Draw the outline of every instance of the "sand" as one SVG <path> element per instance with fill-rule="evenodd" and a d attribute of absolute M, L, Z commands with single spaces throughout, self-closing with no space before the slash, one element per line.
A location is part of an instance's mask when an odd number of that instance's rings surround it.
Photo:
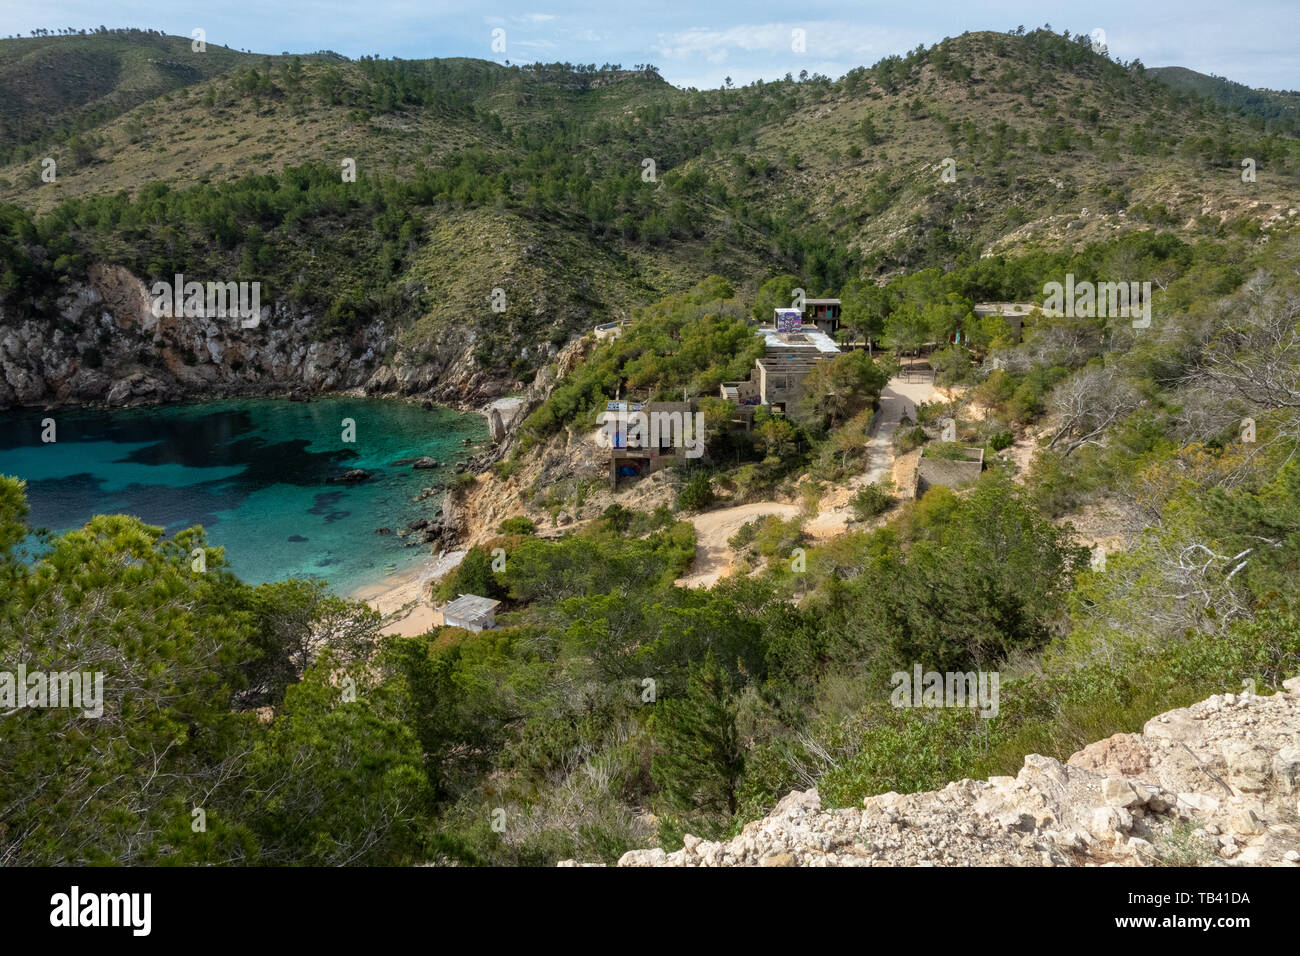
<path fill-rule="evenodd" d="M 365 602 L 384 616 L 381 634 L 398 636 L 416 636 L 442 624 L 442 615 L 433 607 L 430 585 L 456 567 L 465 556 L 466 550 L 447 552 L 422 564 L 415 569 L 391 576 L 383 581 L 354 592 L 350 597 Z"/>

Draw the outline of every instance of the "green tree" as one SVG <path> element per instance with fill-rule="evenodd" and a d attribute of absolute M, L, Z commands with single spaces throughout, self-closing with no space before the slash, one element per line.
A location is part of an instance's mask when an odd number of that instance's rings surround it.
<path fill-rule="evenodd" d="M 773 322 L 773 310 L 777 308 L 792 308 L 793 290 L 802 286 L 801 280 L 795 275 L 783 274 L 769 279 L 762 283 L 758 292 L 752 314 L 759 322 L 768 323 Z"/>
<path fill-rule="evenodd" d="M 654 722 L 656 751 L 652 761 L 652 777 L 659 790 L 659 801 L 664 811 L 674 817 L 676 824 L 705 836 L 720 836 L 737 808 L 737 789 L 745 764 L 736 727 L 736 712 L 731 679 L 710 650 L 702 663 L 691 665 L 684 697 L 660 701 Z"/>
<path fill-rule="evenodd" d="M 827 421 L 833 427 L 872 404 L 888 380 L 888 373 L 863 350 L 854 350 L 816 364 L 805 379 L 802 401 L 804 412 Z"/>

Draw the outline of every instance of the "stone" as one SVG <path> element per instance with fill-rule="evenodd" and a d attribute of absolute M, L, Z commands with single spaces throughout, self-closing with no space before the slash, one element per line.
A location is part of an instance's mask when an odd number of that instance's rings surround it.
<path fill-rule="evenodd" d="M 369 472 L 363 469 L 351 469 L 340 475 L 327 479 L 327 483 L 342 484 L 353 484 L 362 482 L 367 480 L 372 476 Z"/>
<path fill-rule="evenodd" d="M 1272 768 L 1274 782 L 1284 794 L 1294 793 L 1300 786 L 1300 747 L 1292 746 L 1281 748 L 1273 758 Z"/>
<path fill-rule="evenodd" d="M 1143 795 L 1139 793 L 1132 783 L 1126 780 L 1111 777 L 1106 779 L 1103 784 L 1103 798 L 1108 806 L 1125 808 L 1142 805 L 1145 801 Z"/>
<path fill-rule="evenodd" d="M 1243 808 L 1236 811 L 1230 816 L 1228 826 L 1234 833 L 1242 835 L 1255 835 L 1263 832 L 1263 827 L 1260 820 L 1253 811 L 1248 808 Z"/>
<path fill-rule="evenodd" d="M 1261 747 L 1250 742 L 1237 740 L 1227 742 L 1223 747 L 1224 756 L 1227 763 L 1228 782 L 1237 789 L 1247 792 L 1255 792 L 1267 790 L 1272 777 L 1272 759 L 1270 754 Z"/>
<path fill-rule="evenodd" d="M 765 867 L 794 867 L 798 865 L 795 856 L 788 852 L 783 852 L 764 857 L 760 862 L 760 866 Z"/>
<path fill-rule="evenodd" d="M 1114 839 L 1131 829 L 1133 824 L 1132 815 L 1125 809 L 1117 807 L 1097 807 L 1093 811 L 1089 828 L 1093 835 L 1101 839 Z"/>
<path fill-rule="evenodd" d="M 1066 763 L 1101 775 L 1119 777 L 1139 775 L 1151 765 L 1151 754 L 1136 734 L 1118 733 L 1106 739 L 1089 745 L 1071 756 Z"/>
<path fill-rule="evenodd" d="M 1207 812 L 1213 812 L 1218 809 L 1220 802 L 1217 798 L 1198 793 L 1180 793 L 1177 797 L 1177 805 L 1194 811 Z"/>

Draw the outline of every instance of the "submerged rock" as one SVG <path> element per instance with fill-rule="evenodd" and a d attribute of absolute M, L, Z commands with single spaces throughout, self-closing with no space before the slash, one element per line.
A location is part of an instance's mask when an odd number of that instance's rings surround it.
<path fill-rule="evenodd" d="M 326 480 L 329 483 L 344 484 L 353 484 L 362 482 L 367 480 L 372 476 L 369 472 L 363 469 L 350 469 L 341 475 L 332 477 Z"/>

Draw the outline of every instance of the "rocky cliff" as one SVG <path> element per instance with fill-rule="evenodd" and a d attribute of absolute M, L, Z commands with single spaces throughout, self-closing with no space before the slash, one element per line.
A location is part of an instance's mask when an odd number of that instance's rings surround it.
<path fill-rule="evenodd" d="M 397 331 L 378 320 L 345 337 L 319 340 L 315 333 L 320 318 L 279 300 L 262 305 L 256 327 L 245 327 L 241 319 L 155 315 L 146 283 L 120 266 L 96 265 L 89 270 L 87 282 L 71 285 L 59 299 L 53 320 L 0 313 L 0 407 L 98 402 L 116 406 L 225 396 L 359 390 L 374 394 L 416 395 L 464 408 L 504 393 L 514 385 L 475 368 L 469 356 L 474 343 L 472 333 L 453 334 L 412 356 L 396 346 Z"/>
<path fill-rule="evenodd" d="M 1263 865 L 1300 866 L 1300 676 L 1284 682 L 1285 691 L 1269 696 L 1225 694 L 1150 719 L 1140 733 L 1121 733 L 1090 745 L 1062 762 L 1031 754 L 1017 776 L 954 782 L 940 791 L 901 795 L 893 792 L 867 798 L 861 808 L 823 809 L 816 790 L 789 793 L 766 818 L 750 823 L 730 842 L 709 842 L 687 835 L 684 848 L 671 854 L 659 849 L 630 851 L 620 859 L 618 866 L 930 866 Z"/>

